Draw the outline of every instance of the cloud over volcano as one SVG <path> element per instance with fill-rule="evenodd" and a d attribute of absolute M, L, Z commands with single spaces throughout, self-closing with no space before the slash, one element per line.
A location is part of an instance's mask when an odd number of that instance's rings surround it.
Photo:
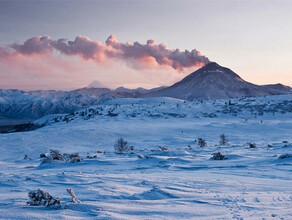
<path fill-rule="evenodd" d="M 189 50 L 182 51 L 178 49 L 169 49 L 164 43 L 156 44 L 155 40 L 148 40 L 146 44 L 142 44 L 138 42 L 130 43 L 120 43 L 115 36 L 111 35 L 104 44 L 100 41 L 96 41 L 84 36 L 77 36 L 74 41 L 71 41 L 64 39 L 53 40 L 50 36 L 39 36 L 33 37 L 27 40 L 22 44 L 13 44 L 4 49 L 0 47 L 0 57 L 10 56 L 20 54 L 26 56 L 32 56 L 40 54 L 51 53 L 55 51 L 68 56 L 76 55 L 81 57 L 85 60 L 92 60 L 96 62 L 101 63 L 111 59 L 116 60 L 114 59 L 125 61 L 133 66 L 137 68 L 151 68 L 158 65 L 169 66 L 178 71 L 183 71 L 184 68 L 203 66 L 209 62 L 208 58 L 195 49 L 188 51 Z"/>

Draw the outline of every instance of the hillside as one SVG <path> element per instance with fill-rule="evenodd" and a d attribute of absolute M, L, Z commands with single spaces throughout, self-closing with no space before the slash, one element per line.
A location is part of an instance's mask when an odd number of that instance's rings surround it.
<path fill-rule="evenodd" d="M 36 123 L 46 123 L 43 127 L 32 131 L 4 134 L 0 134 L 0 219 L 150 219 L 291 219 L 292 143 L 291 131 L 292 123 L 292 95 L 282 95 L 265 97 L 225 100 L 186 101 L 170 98 L 128 99 L 115 99 L 109 100 L 100 105 L 76 111 L 74 113 L 42 118 Z M 39 188 L 50 193 L 54 198 L 60 197 L 61 202 L 60 206 L 28 205 L 28 192 Z M 116 153 L 114 146 L 117 139 L 122 137 L 132 149 L 121 153 Z M 50 149 L 58 150 L 65 160 L 52 159 Z M 80 203 L 72 202 L 71 197 L 66 191 L 67 187 L 72 189 Z M 225 145 L 220 144 L 220 136 L 224 133 L 229 142 Z M 198 146 L 199 138 L 203 138 L 207 144 L 203 147 Z M 68 158 L 77 155 L 82 159 L 76 161 Z M 223 156 L 215 157 L 220 152 Z"/>
<path fill-rule="evenodd" d="M 280 84 L 272 85 L 259 86 L 245 81 L 238 75 L 231 70 L 225 67 L 223 67 L 214 62 L 213 62 L 206 65 L 200 69 L 192 73 L 180 81 L 171 86 L 155 92 L 145 95 L 145 97 L 164 97 L 162 96 L 170 97 L 187 100 L 217 99 L 232 98 L 250 97 L 263 96 L 285 94 L 292 93 L 292 89 L 290 87 L 284 86 Z"/>

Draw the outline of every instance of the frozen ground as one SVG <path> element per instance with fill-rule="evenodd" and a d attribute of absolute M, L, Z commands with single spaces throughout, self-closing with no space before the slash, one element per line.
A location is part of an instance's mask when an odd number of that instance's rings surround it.
<path fill-rule="evenodd" d="M 287 153 L 292 154 L 292 95 L 234 100 L 229 105 L 228 100 L 202 102 L 184 102 L 179 100 L 158 98 L 154 99 L 119 99 L 110 101 L 101 106 L 97 106 L 68 115 L 48 116 L 37 122 L 47 124 L 42 128 L 28 132 L 0 134 L 0 219 L 196 219 L 292 219 L 292 158 L 278 159 L 279 156 Z M 28 198 L 27 193 L 38 188 L 48 191 L 53 196 L 60 196 L 66 208 L 54 209 L 48 207 L 27 205 Z M 84 160 L 79 163 L 69 163 L 57 161 L 41 165 L 40 153 L 48 153 L 50 149 L 56 149 L 63 153 L 79 152 Z M 113 145 L 118 137 L 122 137 L 135 147 L 134 153 L 115 154 Z M 72 188 L 81 203 L 71 203 L 66 188 Z M 227 160 L 211 160 L 211 155 L 219 151 L 228 156 Z M 219 136 L 223 132 L 229 140 L 229 146 L 219 146 Z M 206 140 L 208 146 L 201 148 L 194 142 L 198 137 Z M 251 149 L 247 143 L 255 143 L 257 147 Z M 169 150 L 161 150 L 160 146 L 167 147 Z"/>

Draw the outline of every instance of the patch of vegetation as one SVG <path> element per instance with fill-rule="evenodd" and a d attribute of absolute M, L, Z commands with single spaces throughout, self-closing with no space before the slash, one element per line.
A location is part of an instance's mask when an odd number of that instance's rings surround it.
<path fill-rule="evenodd" d="M 114 143 L 114 148 L 115 152 L 120 154 L 123 153 L 127 152 L 132 151 L 134 150 L 134 146 L 129 146 L 127 140 L 126 142 L 123 138 L 119 138 L 118 140 L 117 138 L 115 145 Z"/>
<path fill-rule="evenodd" d="M 220 135 L 220 145 L 221 145 L 225 146 L 228 145 L 228 139 L 226 137 L 224 133 Z"/>
<path fill-rule="evenodd" d="M 61 201 L 59 197 L 55 198 L 52 196 L 47 192 L 41 189 L 37 189 L 39 190 L 30 191 L 28 194 L 28 198 L 29 196 L 30 201 L 27 202 L 28 205 L 35 206 L 39 206 L 41 205 L 49 207 L 58 208 L 60 207 Z"/>
<path fill-rule="evenodd" d="M 205 140 L 201 138 L 198 138 L 198 146 L 201 147 L 205 147 L 207 145 Z"/>
<path fill-rule="evenodd" d="M 278 157 L 278 159 L 281 159 L 292 158 L 292 154 L 291 154 L 285 153 L 287 154 L 283 154 Z"/>
<path fill-rule="evenodd" d="M 49 155 L 45 154 L 41 154 L 40 157 L 44 159 L 41 164 L 50 163 L 52 163 L 54 161 L 61 161 L 73 163 L 77 163 L 82 161 L 82 157 L 79 154 L 79 153 L 68 154 L 66 153 L 63 154 L 56 150 L 51 149 Z"/>
<path fill-rule="evenodd" d="M 43 190 L 39 188 L 38 190 L 31 191 L 28 193 L 29 201 L 27 201 L 27 204 L 33 206 L 44 206 L 49 207 L 55 209 L 65 208 L 65 205 L 67 204 L 62 204 L 61 201 L 60 197 L 53 197 L 50 193 Z M 74 192 L 71 188 L 69 188 L 65 190 L 68 192 L 71 197 L 71 202 L 76 203 L 80 203 L 80 202 L 76 197 L 75 193 Z"/>
<path fill-rule="evenodd" d="M 256 144 L 252 143 L 249 143 L 249 148 L 256 148 Z"/>
<path fill-rule="evenodd" d="M 216 160 L 224 160 L 228 159 L 227 156 L 224 155 L 220 152 L 216 152 L 218 153 L 213 153 L 211 159 Z"/>
<path fill-rule="evenodd" d="M 169 148 L 163 146 L 159 146 L 160 150 L 165 151 L 169 151 Z"/>

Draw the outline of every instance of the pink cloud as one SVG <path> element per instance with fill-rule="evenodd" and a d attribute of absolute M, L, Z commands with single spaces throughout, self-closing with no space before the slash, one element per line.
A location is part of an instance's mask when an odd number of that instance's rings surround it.
<path fill-rule="evenodd" d="M 182 78 L 186 74 L 177 74 L 177 71 L 193 71 L 193 68 L 201 66 L 208 62 L 208 58 L 195 51 L 191 51 L 169 50 L 165 44 L 158 44 L 153 40 L 148 40 L 146 44 L 141 44 L 137 42 L 131 43 L 120 43 L 113 34 L 103 43 L 92 40 L 88 37 L 80 36 L 76 37 L 74 41 L 70 41 L 63 39 L 54 40 L 48 36 L 39 36 L 28 39 L 22 44 L 15 44 L 4 47 L 0 47 L 0 88 L 16 88 L 28 90 L 43 89 L 68 89 L 79 88 L 87 85 L 94 80 L 98 80 L 108 86 L 113 88 L 123 85 L 132 88 L 140 86 L 144 86 L 148 88 L 164 85 L 169 85 Z"/>
<path fill-rule="evenodd" d="M 162 65 L 166 65 L 170 66 L 175 69 L 181 71 L 186 67 L 201 66 L 209 62 L 208 58 L 195 49 L 191 51 L 191 52 L 187 50 L 183 51 L 178 50 L 180 49 L 172 50 L 168 49 L 166 45 L 162 43 L 163 44 L 156 44 L 155 40 L 148 40 L 147 44 L 143 45 L 138 42 L 134 42 L 133 44 L 125 43 L 127 44 L 119 43 L 117 39 L 113 34 L 106 40 L 106 45 L 116 50 L 108 54 L 109 56 L 122 58 L 123 59 L 127 59 L 131 58 L 139 61 L 143 63 L 148 58 L 154 58 L 157 64 Z"/>
<path fill-rule="evenodd" d="M 83 36 L 77 36 L 74 41 L 69 41 L 65 39 L 53 40 L 48 36 L 39 36 L 28 39 L 22 44 L 14 44 L 9 47 L 13 50 L 9 52 L 4 49 L 0 49 L 0 56 L 4 56 L 8 54 L 17 54 L 17 53 L 28 56 L 34 54 L 41 54 L 56 51 L 68 56 L 77 55 L 86 60 L 92 60 L 101 63 L 111 59 L 123 60 L 137 68 L 151 68 L 162 65 L 171 67 L 176 70 L 181 71 L 185 68 L 192 67 L 199 67 L 204 65 L 209 62 L 208 58 L 195 49 L 191 51 L 186 50 L 182 51 L 178 49 L 168 49 L 164 43 L 158 44 L 153 40 L 148 40 L 146 44 L 142 44 L 138 42 L 130 43 L 120 43 L 114 35 L 111 35 L 104 44 L 99 41 L 95 41 Z"/>
<path fill-rule="evenodd" d="M 74 41 L 67 41 L 64 39 L 60 39 L 56 41 L 52 41 L 51 44 L 52 48 L 56 49 L 62 53 L 70 56 L 71 55 L 78 55 L 87 60 L 88 59 L 92 59 L 99 62 L 103 62 L 105 58 L 105 54 L 106 48 L 102 43 L 98 41 L 94 41 L 87 37 L 81 36 L 77 36 Z"/>
<path fill-rule="evenodd" d="M 27 40 L 21 45 L 19 44 L 15 44 L 11 45 L 11 49 L 12 48 L 17 52 L 25 55 L 38 54 L 44 53 L 52 50 L 51 43 L 52 42 L 51 37 L 47 36 L 36 36 L 38 37 L 34 37 Z"/>

